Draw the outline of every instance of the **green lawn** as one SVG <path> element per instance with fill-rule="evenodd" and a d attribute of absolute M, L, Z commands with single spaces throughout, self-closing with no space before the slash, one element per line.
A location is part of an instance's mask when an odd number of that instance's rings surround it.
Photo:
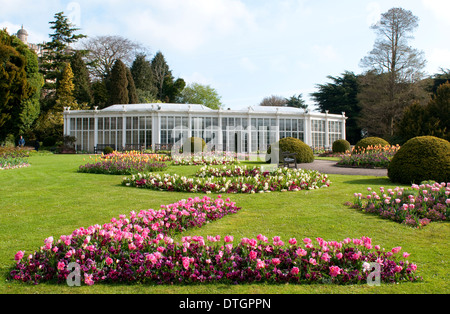
<path fill-rule="evenodd" d="M 291 236 L 300 239 L 305 237 L 339 241 L 345 238 L 367 236 L 373 238 L 373 243 L 389 249 L 399 245 L 411 255 L 408 259 L 418 265 L 418 274 L 424 278 L 424 282 L 372 287 L 367 285 L 349 286 L 336 286 L 324 284 L 308 285 L 282 285 L 260 284 L 232 286 L 224 285 L 164 286 L 129 285 L 99 285 L 71 288 L 65 285 L 43 284 L 36 286 L 7 281 L 8 270 L 14 263 L 14 254 L 21 249 L 31 254 L 42 245 L 44 238 L 69 234 L 77 228 L 106 223 L 113 217 L 135 211 L 152 208 L 156 209 L 163 204 L 170 204 L 194 195 L 186 193 L 160 192 L 121 186 L 122 176 L 114 176 L 76 173 L 78 166 L 87 162 L 90 156 L 74 155 L 43 155 L 30 158 L 31 167 L 13 170 L 0 171 L 0 279 L 0 293 L 130 293 L 167 294 L 171 293 L 234 294 L 359 293 L 449 293 L 450 223 L 432 223 L 423 229 L 418 230 L 351 209 L 343 204 L 347 201 L 353 201 L 353 192 L 365 193 L 367 188 L 396 187 L 386 178 L 355 176 L 330 175 L 332 186 L 321 190 L 280 193 L 226 195 L 243 208 L 240 212 L 196 230 L 192 230 L 182 235 L 231 235 L 239 239 L 243 237 L 255 238 L 260 233 L 268 237 L 279 236 L 286 242 Z M 187 175 L 192 174 L 200 167 L 169 167 L 168 172 Z"/>

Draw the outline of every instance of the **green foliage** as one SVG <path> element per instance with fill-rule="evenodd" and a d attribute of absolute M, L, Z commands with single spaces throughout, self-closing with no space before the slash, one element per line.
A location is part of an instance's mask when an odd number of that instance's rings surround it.
<path fill-rule="evenodd" d="M 387 141 L 381 138 L 377 137 L 367 137 L 357 142 L 357 143 L 354 148 L 354 152 L 359 152 L 366 149 L 370 146 L 386 146 L 390 145 Z"/>
<path fill-rule="evenodd" d="M 302 97 L 302 94 L 297 95 L 299 96 L 295 95 L 291 96 L 290 98 L 286 99 L 287 103 L 285 104 L 289 107 L 291 107 L 303 109 L 307 109 L 308 107 L 308 105 L 307 105 Z"/>
<path fill-rule="evenodd" d="M 92 89 L 94 105 L 98 107 L 101 109 L 105 108 L 108 104 L 109 98 L 108 90 L 105 81 L 96 81 L 92 83 Z"/>
<path fill-rule="evenodd" d="M 82 103 L 93 104 L 93 98 L 88 69 L 82 57 L 82 53 L 77 50 L 73 56 L 70 62 L 73 74 L 73 78 L 74 90 L 73 94 L 77 102 L 81 104 Z"/>
<path fill-rule="evenodd" d="M 291 153 L 296 153 L 296 159 L 298 163 L 311 163 L 314 161 L 314 157 L 313 150 L 306 144 L 300 140 L 295 138 L 287 137 L 282 139 L 278 142 L 279 146 L 279 160 L 283 159 L 282 158 L 282 153 L 288 151 Z M 272 151 L 272 147 L 268 147 L 267 154 L 270 155 Z M 270 160 L 269 156 L 266 160 L 269 159 Z"/>
<path fill-rule="evenodd" d="M 138 54 L 132 65 L 130 70 L 135 84 L 136 89 L 141 91 L 148 92 L 142 94 L 150 94 L 155 95 L 157 91 L 154 82 L 152 69 L 150 61 L 146 60 L 146 56 L 142 54 Z"/>
<path fill-rule="evenodd" d="M 137 104 L 138 102 L 138 98 L 136 89 L 135 85 L 131 72 L 129 68 L 126 68 L 126 73 L 128 85 L 127 87 L 128 91 L 128 95 L 129 99 L 128 103 L 131 104 Z"/>
<path fill-rule="evenodd" d="M 323 114 L 327 111 L 332 114 L 339 114 L 345 112 L 348 119 L 346 125 L 346 138 L 352 143 L 358 142 L 361 138 L 361 129 L 358 125 L 358 120 L 361 109 L 358 98 L 360 87 L 357 75 L 351 72 L 345 72 L 339 77 L 327 76 L 332 82 L 327 84 L 317 85 L 318 91 L 311 94 L 319 109 Z"/>
<path fill-rule="evenodd" d="M 109 104 L 113 105 L 116 104 L 128 104 L 129 102 L 128 84 L 127 75 L 127 70 L 125 64 L 121 60 L 117 60 L 114 65 L 111 71 L 111 76 L 109 82 L 109 96 L 110 94 Z"/>
<path fill-rule="evenodd" d="M 161 100 L 163 102 L 167 103 L 171 103 L 176 102 L 176 100 L 185 87 L 186 85 L 185 81 L 179 77 L 176 81 L 165 59 L 165 58 L 161 52 L 157 52 L 152 60 L 151 65 L 152 72 L 157 99 Z"/>
<path fill-rule="evenodd" d="M 404 144 L 396 154 L 391 161 L 388 168 L 388 175 L 391 181 L 397 183 L 410 184 L 414 183 L 418 184 L 423 181 L 429 180 L 433 180 L 437 182 L 449 182 L 450 178 L 450 143 L 446 140 L 431 136 L 414 137 Z"/>
<path fill-rule="evenodd" d="M 14 38 L 4 31 L 0 31 L 0 140 L 3 140 L 10 133 L 17 135 L 20 133 L 21 123 L 21 116 L 23 117 L 24 108 L 29 103 L 25 102 L 32 97 L 35 91 L 28 81 L 26 69 L 27 60 L 13 45 Z"/>
<path fill-rule="evenodd" d="M 47 92 L 46 94 L 51 97 L 56 89 L 56 82 L 60 77 L 67 63 L 71 62 L 71 52 L 69 48 L 71 44 L 76 43 L 79 39 L 87 37 L 81 34 L 77 35 L 75 33 L 80 29 L 76 28 L 73 28 L 68 18 L 64 16 L 64 12 L 55 13 L 55 20 L 48 23 L 52 25 L 50 28 L 55 31 L 50 36 L 51 40 L 43 45 L 44 54 L 41 60 L 40 70 L 44 75 L 46 80 L 45 83 L 44 88 Z"/>
<path fill-rule="evenodd" d="M 449 82 L 439 85 L 436 93 L 426 105 L 422 105 L 416 102 L 405 108 L 402 118 L 396 126 L 396 134 L 405 142 L 410 139 L 419 136 L 433 136 L 445 139 L 450 141 L 450 83 Z"/>
<path fill-rule="evenodd" d="M 114 152 L 114 149 L 109 146 L 105 147 L 103 150 L 103 154 L 106 155 L 110 154 Z"/>
<path fill-rule="evenodd" d="M 335 141 L 332 145 L 332 149 L 333 153 L 345 153 L 345 152 L 350 150 L 351 146 L 351 145 L 347 140 L 342 139 Z"/>
<path fill-rule="evenodd" d="M 200 104 L 204 105 L 209 108 L 217 110 L 223 107 L 223 105 L 221 102 L 221 98 L 216 90 L 208 85 L 204 85 L 197 83 L 192 83 L 187 86 L 181 93 L 177 101 L 181 103 L 192 104 Z"/>

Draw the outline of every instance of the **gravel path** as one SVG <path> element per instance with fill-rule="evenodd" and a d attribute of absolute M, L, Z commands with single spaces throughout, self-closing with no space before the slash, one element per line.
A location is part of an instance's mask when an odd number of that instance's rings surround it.
<path fill-rule="evenodd" d="M 387 169 L 377 169 L 355 168 L 351 168 L 336 166 L 336 161 L 322 160 L 316 160 L 312 163 L 298 164 L 298 168 L 316 170 L 326 174 L 332 174 L 353 175 L 374 176 L 379 177 L 383 177 L 387 176 Z"/>

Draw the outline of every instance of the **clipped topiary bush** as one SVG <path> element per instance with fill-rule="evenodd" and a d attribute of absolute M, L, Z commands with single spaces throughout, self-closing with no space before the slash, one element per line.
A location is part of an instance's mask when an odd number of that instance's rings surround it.
<path fill-rule="evenodd" d="M 206 146 L 206 142 L 201 138 L 197 137 L 189 137 L 184 143 L 183 147 L 189 148 L 191 153 L 199 153 L 203 152 Z M 197 143 L 201 143 L 201 148 L 200 150 L 200 145 Z M 181 152 L 183 152 L 183 148 L 182 147 Z"/>
<path fill-rule="evenodd" d="M 279 145 L 279 156 L 281 162 L 282 158 L 281 156 L 282 152 L 288 151 L 291 153 L 296 153 L 296 157 L 297 163 L 311 163 L 314 161 L 314 157 L 313 150 L 306 144 L 300 140 L 292 137 L 282 138 L 278 143 Z M 270 156 L 272 147 L 271 149 L 270 145 L 267 151 L 266 161 L 270 163 L 271 159 Z"/>
<path fill-rule="evenodd" d="M 332 149 L 333 153 L 345 153 L 345 152 L 350 150 L 351 146 L 351 145 L 347 140 L 342 139 L 335 141 L 332 145 Z"/>
<path fill-rule="evenodd" d="M 103 149 L 103 154 L 106 155 L 111 154 L 115 151 L 114 150 L 112 147 L 108 146 Z"/>
<path fill-rule="evenodd" d="M 413 138 L 404 144 L 396 154 L 391 161 L 388 168 L 388 175 L 391 181 L 406 184 L 418 184 L 423 181 L 429 180 L 433 180 L 437 182 L 450 182 L 450 142 L 433 136 L 422 136 Z"/>
<path fill-rule="evenodd" d="M 381 138 L 377 137 L 368 137 L 363 139 L 358 142 L 357 143 L 354 148 L 354 152 L 359 152 L 366 149 L 370 146 L 374 147 L 375 146 L 386 146 L 391 145 L 387 141 Z"/>

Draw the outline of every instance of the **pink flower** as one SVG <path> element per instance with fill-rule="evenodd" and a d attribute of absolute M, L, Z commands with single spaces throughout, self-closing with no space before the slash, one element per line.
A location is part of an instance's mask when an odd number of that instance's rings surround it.
<path fill-rule="evenodd" d="M 303 239 L 303 242 L 306 244 L 308 244 L 312 242 L 312 240 L 308 238 L 304 238 L 306 239 Z"/>
<path fill-rule="evenodd" d="M 341 269 L 337 266 L 332 266 L 328 269 L 330 269 L 330 276 L 335 277 L 337 277 L 340 273 L 341 275 Z"/>
<path fill-rule="evenodd" d="M 402 271 L 403 267 L 399 265 L 397 265 L 396 267 L 395 265 L 394 271 L 398 273 Z"/>
<path fill-rule="evenodd" d="M 64 270 L 65 266 L 66 265 L 62 262 L 58 262 L 57 267 L 57 269 L 61 271 Z"/>
<path fill-rule="evenodd" d="M 183 267 L 187 270 L 189 267 L 190 263 L 190 259 L 187 257 L 183 257 L 182 260 Z"/>
<path fill-rule="evenodd" d="M 224 240 L 225 242 L 226 243 L 233 242 L 234 239 L 233 236 L 225 236 Z"/>
<path fill-rule="evenodd" d="M 410 255 L 410 253 L 404 252 L 403 255 L 404 258 L 408 258 Z"/>
<path fill-rule="evenodd" d="M 396 253 L 400 252 L 402 248 L 400 247 L 396 247 L 392 249 L 392 253 L 396 254 Z"/>
<path fill-rule="evenodd" d="M 317 265 L 317 261 L 315 259 L 311 258 L 309 259 L 309 263 L 313 265 Z"/>
<path fill-rule="evenodd" d="M 257 269 L 260 269 L 265 268 L 266 265 L 265 264 L 263 260 L 262 262 L 259 258 L 257 261 Z"/>
<path fill-rule="evenodd" d="M 289 244 L 293 245 L 297 244 L 297 240 L 295 238 L 291 238 L 289 241 Z"/>
<path fill-rule="evenodd" d="M 410 265 L 410 266 L 412 270 L 412 271 L 416 271 L 417 267 L 417 265 L 413 264 Z"/>
<path fill-rule="evenodd" d="M 85 284 L 89 286 L 90 286 L 94 285 L 93 276 L 92 274 L 84 274 L 85 280 Z"/>
<path fill-rule="evenodd" d="M 299 256 L 305 256 L 307 255 L 307 251 L 303 249 L 300 248 L 296 250 L 296 254 Z"/>
<path fill-rule="evenodd" d="M 272 260 L 272 264 L 276 266 L 280 264 L 281 262 L 279 258 L 273 258 Z"/>
<path fill-rule="evenodd" d="M 293 267 L 291 271 L 291 274 L 296 275 L 299 273 L 299 268 L 297 267 Z"/>
<path fill-rule="evenodd" d="M 256 259 L 257 257 L 257 252 L 252 250 L 253 251 L 250 251 L 249 255 L 250 259 Z"/>
<path fill-rule="evenodd" d="M 108 257 L 105 262 L 106 262 L 106 263 L 109 267 L 113 262 L 112 258 Z"/>
<path fill-rule="evenodd" d="M 342 260 L 343 254 L 340 252 L 336 254 L 336 258 L 340 260 L 341 258 Z"/>

